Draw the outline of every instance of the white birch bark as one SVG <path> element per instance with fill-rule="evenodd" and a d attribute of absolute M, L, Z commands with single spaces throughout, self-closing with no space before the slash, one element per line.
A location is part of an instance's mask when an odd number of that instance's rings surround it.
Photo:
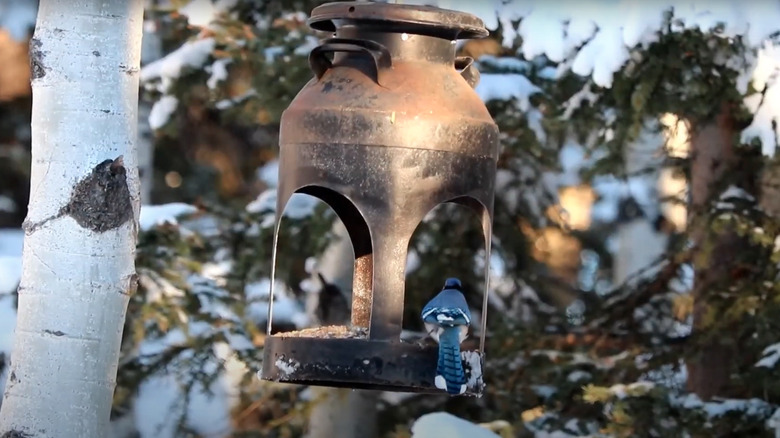
<path fill-rule="evenodd" d="M 135 147 L 137 123 L 137 105 L 143 5 L 142 0 L 41 0 L 31 50 L 33 103 L 31 191 L 28 215 L 24 227 L 23 271 L 19 289 L 19 309 L 9 373 L 0 415 L 0 436 L 101 438 L 107 436 L 123 323 L 130 293 L 135 287 L 134 261 L 139 207 L 139 187 Z"/>

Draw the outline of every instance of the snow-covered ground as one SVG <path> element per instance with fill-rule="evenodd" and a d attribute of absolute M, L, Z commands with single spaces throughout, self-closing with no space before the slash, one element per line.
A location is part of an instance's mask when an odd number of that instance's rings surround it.
<path fill-rule="evenodd" d="M 446 412 L 434 412 L 422 416 L 412 425 L 412 438 L 437 438 L 441 437 L 454 438 L 500 438 L 499 436 L 486 428 L 474 424 L 468 421 L 455 416 Z"/>

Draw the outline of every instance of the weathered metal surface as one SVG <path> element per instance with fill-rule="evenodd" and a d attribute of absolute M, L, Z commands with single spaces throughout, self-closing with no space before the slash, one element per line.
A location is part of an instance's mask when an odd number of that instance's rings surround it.
<path fill-rule="evenodd" d="M 474 89 L 480 78 L 471 58 L 455 56 L 454 39 L 487 36 L 482 21 L 472 15 L 430 7 L 366 2 L 340 2 L 316 7 L 309 21 L 312 28 L 335 31 L 335 37 L 324 41 L 310 53 L 310 65 L 315 75 L 284 112 L 281 123 L 277 212 L 281 212 L 295 192 L 316 196 L 331 206 L 347 227 L 356 253 L 352 313 L 352 325 L 368 327 L 368 339 L 349 341 L 351 355 L 360 356 L 363 347 L 372 351 L 385 344 L 388 354 L 409 354 L 400 343 L 404 296 L 407 248 L 412 234 L 427 213 L 443 202 L 457 202 L 473 208 L 481 217 L 489 255 L 499 131 Z M 266 345 L 266 361 L 277 355 L 303 351 L 293 343 L 310 341 L 288 337 L 283 345 L 271 338 Z M 426 377 L 435 371 L 436 360 L 416 363 Z M 411 392 L 421 384 L 416 380 L 390 385 Z M 324 374 L 320 378 L 332 385 L 335 377 Z M 340 383 L 350 387 L 349 378 Z M 318 380 L 312 373 L 308 381 Z"/>
<path fill-rule="evenodd" d="M 388 343 L 355 338 L 348 339 L 275 337 L 267 338 L 265 346 L 266 353 L 261 372 L 262 379 L 280 382 L 309 385 L 424 393 L 442 393 L 434 385 L 437 357 L 437 349 L 414 344 Z M 477 379 L 464 395 L 480 397 L 484 384 L 481 379 Z M 470 363 L 466 361 L 465 368 L 468 379 L 472 371 Z M 473 372 L 481 373 L 484 364 L 480 357 L 480 367 Z"/>
<path fill-rule="evenodd" d="M 482 21 L 477 17 L 463 12 L 448 10 L 430 6 L 414 5 L 404 5 L 363 1 L 337 2 L 324 4 L 314 9 L 307 23 L 314 29 L 325 31 L 339 31 L 340 22 L 351 21 L 375 21 L 370 25 L 375 26 L 382 24 L 389 26 L 392 31 L 415 33 L 408 30 L 414 30 L 423 34 L 430 34 L 434 33 L 447 40 L 479 38 L 484 37 L 489 34 Z"/>

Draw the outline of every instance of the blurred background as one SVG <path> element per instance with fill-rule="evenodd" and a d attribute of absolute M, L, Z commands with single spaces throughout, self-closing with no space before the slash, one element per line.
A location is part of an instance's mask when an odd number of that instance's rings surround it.
<path fill-rule="evenodd" d="M 458 43 L 458 53 L 475 58 L 483 77 L 477 89 L 501 130 L 492 255 L 486 260 L 478 216 L 457 205 L 441 205 L 415 231 L 407 262 L 404 328 L 411 334 L 423 331 L 418 312 L 449 275 L 461 278 L 476 321 L 482 317 L 483 267 L 491 264 L 484 396 L 480 399 L 301 387 L 258 381 L 268 308 L 280 114 L 312 75 L 306 56 L 327 35 L 310 30 L 305 23 L 311 9 L 324 2 L 311 0 L 148 0 L 144 22 L 138 144 L 143 203 L 136 265 L 140 281 L 127 315 L 113 414 L 114 437 L 412 437 L 432 436 L 418 419 L 434 412 L 448 412 L 504 437 L 643 436 L 776 436 L 778 335 L 776 161 L 773 156 L 780 89 L 773 86 L 780 61 L 774 41 L 780 9 L 764 5 L 736 14 L 731 6 L 711 8 L 626 5 L 596 0 L 553 11 L 534 2 L 400 1 L 453 8 L 477 14 L 491 31 L 489 38 Z M 0 0 L 0 372 L 11 351 L 29 181 L 31 96 L 28 45 L 35 23 L 37 1 Z M 342 224 L 325 203 L 297 193 L 286 209 L 279 243 L 274 328 L 281 331 L 344 322 L 352 278 L 352 249 Z M 731 160 L 722 173 L 713 162 L 697 163 L 690 149 L 697 144 Z M 739 235 L 737 246 L 720 245 L 724 232 Z M 719 128 L 716 140 L 702 136 Z"/>

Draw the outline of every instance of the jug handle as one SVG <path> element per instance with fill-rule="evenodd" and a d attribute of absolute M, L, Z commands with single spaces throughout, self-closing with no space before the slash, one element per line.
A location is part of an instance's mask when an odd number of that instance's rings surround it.
<path fill-rule="evenodd" d="M 369 55 L 372 57 L 376 71 L 376 81 L 379 85 L 383 85 L 383 80 L 384 72 L 392 67 L 391 55 L 388 49 L 383 45 L 371 40 L 362 40 L 339 38 L 331 38 L 324 41 L 320 46 L 316 47 L 310 52 L 308 60 L 311 69 L 315 74 L 319 81 L 326 71 L 332 67 L 332 61 L 326 57 L 327 53 L 343 52 L 360 53 Z"/>
<path fill-rule="evenodd" d="M 457 57 L 455 60 L 455 68 L 459 71 L 461 75 L 472 88 L 475 88 L 479 82 L 480 78 L 480 74 L 478 70 L 474 64 L 473 58 L 466 56 L 461 57 Z"/>

